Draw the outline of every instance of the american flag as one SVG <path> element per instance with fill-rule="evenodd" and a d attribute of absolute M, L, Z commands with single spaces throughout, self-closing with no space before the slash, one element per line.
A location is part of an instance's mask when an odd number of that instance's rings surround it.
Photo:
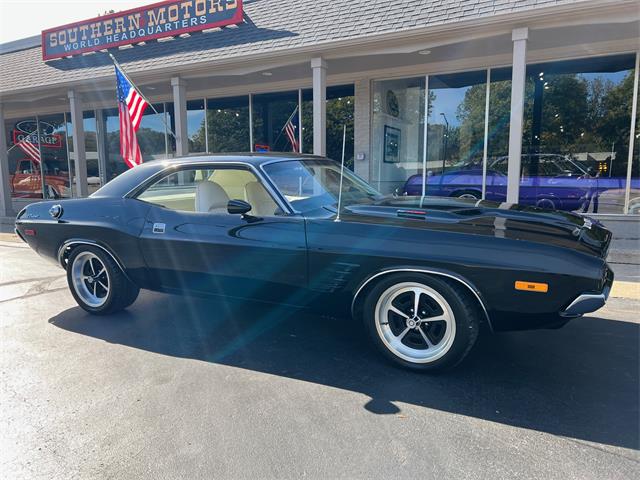
<path fill-rule="evenodd" d="M 29 140 L 29 136 L 25 136 L 23 139 L 16 144 L 19 148 L 23 150 L 27 156 L 31 159 L 39 166 L 41 159 L 39 148 L 35 145 Z"/>
<path fill-rule="evenodd" d="M 138 144 L 136 135 L 147 103 L 142 96 L 130 82 L 116 64 L 115 68 L 117 83 L 117 91 L 119 112 L 120 128 L 120 151 L 123 158 L 128 167 L 132 168 L 143 163 L 141 152 Z"/>
<path fill-rule="evenodd" d="M 297 132 L 298 124 L 298 107 L 296 107 L 293 113 L 289 118 L 287 122 L 284 127 L 285 134 L 286 134 L 292 147 L 293 151 L 299 153 L 300 149 L 299 141 Z"/>

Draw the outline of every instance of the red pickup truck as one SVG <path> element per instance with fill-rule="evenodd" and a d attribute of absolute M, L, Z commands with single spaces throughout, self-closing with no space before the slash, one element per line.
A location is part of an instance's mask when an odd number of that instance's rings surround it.
<path fill-rule="evenodd" d="M 10 182 L 13 197 L 26 198 L 43 198 L 42 191 L 42 181 L 40 165 L 30 159 L 21 159 L 16 162 L 16 168 L 14 173 L 10 175 Z M 45 163 L 44 173 L 45 198 L 60 198 L 69 196 L 69 179 L 68 172 L 55 169 L 52 173 Z"/>

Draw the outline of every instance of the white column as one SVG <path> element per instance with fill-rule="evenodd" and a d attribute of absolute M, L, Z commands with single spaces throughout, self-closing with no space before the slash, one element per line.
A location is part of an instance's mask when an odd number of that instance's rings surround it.
<path fill-rule="evenodd" d="M 12 204 L 9 171 L 7 147 L 5 128 L 3 104 L 0 104 L 0 216 L 5 216 L 10 217 L 14 215 Z"/>
<path fill-rule="evenodd" d="M 313 152 L 315 155 L 326 156 L 326 73 L 327 65 L 324 59 L 319 57 L 311 59 L 311 65 L 313 72 Z"/>
<path fill-rule="evenodd" d="M 511 106 L 509 140 L 508 178 L 507 183 L 507 202 L 512 203 L 517 203 L 519 198 L 519 191 L 522 145 L 524 101 L 526 74 L 526 57 L 528 34 L 528 27 L 512 29 L 513 49 L 512 76 Z"/>
<path fill-rule="evenodd" d="M 73 150 L 75 171 L 75 192 L 78 197 L 88 197 L 87 167 L 85 141 L 85 134 L 83 120 L 83 111 L 80 98 L 74 90 L 68 90 L 68 96 L 69 100 L 72 126 Z"/>
<path fill-rule="evenodd" d="M 185 156 L 189 154 L 188 149 L 187 113 L 186 96 L 186 82 L 179 77 L 172 77 L 171 82 L 173 93 L 174 107 L 175 125 L 176 145 L 176 157 Z"/>

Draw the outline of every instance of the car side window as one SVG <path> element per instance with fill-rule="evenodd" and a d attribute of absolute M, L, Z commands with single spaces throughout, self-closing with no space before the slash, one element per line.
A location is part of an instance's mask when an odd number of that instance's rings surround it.
<path fill-rule="evenodd" d="M 256 176 L 249 169 L 224 167 L 214 168 L 207 167 L 199 169 L 187 169 L 174 172 L 162 178 L 148 187 L 136 197 L 140 200 L 170 209 L 179 211 L 203 213 L 228 214 L 227 207 L 229 200 L 244 200 L 253 207 L 249 213 L 258 216 L 270 216 L 278 214 L 281 210 Z"/>

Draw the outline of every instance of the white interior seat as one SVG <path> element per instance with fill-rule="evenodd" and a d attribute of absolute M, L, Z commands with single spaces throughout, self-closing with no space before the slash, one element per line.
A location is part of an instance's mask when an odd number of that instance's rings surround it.
<path fill-rule="evenodd" d="M 263 186 L 257 181 L 247 182 L 244 188 L 245 199 L 252 207 L 251 214 L 258 216 L 273 216 L 278 207 L 272 198 Z"/>
<path fill-rule="evenodd" d="M 210 181 L 202 181 L 197 183 L 196 187 L 195 204 L 195 211 L 202 213 L 214 212 L 217 213 L 226 213 L 229 197 L 223 188 L 217 183 Z"/>

